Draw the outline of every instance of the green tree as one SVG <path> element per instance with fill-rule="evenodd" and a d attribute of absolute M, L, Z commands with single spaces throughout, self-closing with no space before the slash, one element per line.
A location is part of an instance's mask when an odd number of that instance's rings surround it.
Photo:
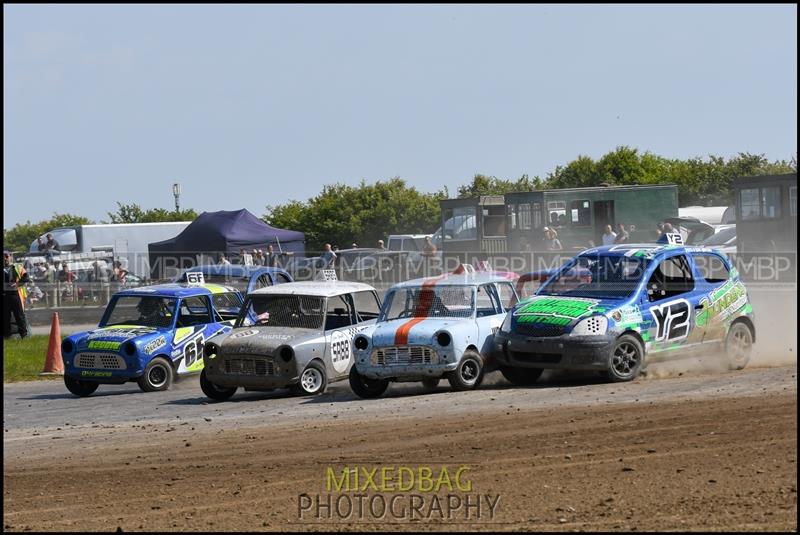
<path fill-rule="evenodd" d="M 117 202 L 118 207 L 116 212 L 107 212 L 111 223 L 135 223 L 158 222 L 189 221 L 196 219 L 198 215 L 193 209 L 173 210 L 172 211 L 161 208 L 150 209 L 145 211 L 137 203 L 125 204 Z"/>
<path fill-rule="evenodd" d="M 322 251 L 326 242 L 348 249 L 353 241 L 363 247 L 372 247 L 381 239 L 392 233 L 433 233 L 439 225 L 439 200 L 446 197 L 446 190 L 433 193 L 422 193 L 409 186 L 399 176 L 391 179 L 370 184 L 363 181 L 356 187 L 338 184 L 324 186 L 321 193 L 305 202 L 291 201 L 283 205 L 267 206 L 263 218 L 267 223 L 276 227 L 300 230 L 305 233 L 307 250 L 311 253 Z"/>
<path fill-rule="evenodd" d="M 480 174 L 475 174 L 471 183 L 458 187 L 458 198 L 465 198 L 490 195 L 503 195 L 507 193 L 518 191 L 530 191 L 542 188 L 543 182 L 539 177 L 529 178 L 526 174 L 515 180 L 502 179 L 492 176 L 491 177 Z"/>
<path fill-rule="evenodd" d="M 54 213 L 52 218 L 34 223 L 29 220 L 24 223 L 20 223 L 8 230 L 4 229 L 4 235 L 3 242 L 4 248 L 15 252 L 28 251 L 32 242 L 49 231 L 61 227 L 66 227 L 94 223 L 86 217 L 69 214 L 62 214 Z"/>

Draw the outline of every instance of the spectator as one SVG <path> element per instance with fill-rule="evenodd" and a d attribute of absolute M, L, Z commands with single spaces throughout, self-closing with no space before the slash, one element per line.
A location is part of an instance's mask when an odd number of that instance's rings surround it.
<path fill-rule="evenodd" d="M 621 223 L 617 224 L 618 230 L 617 235 L 614 241 L 615 244 L 627 243 L 629 239 L 629 233 L 625 229 L 624 225 Z"/>
<path fill-rule="evenodd" d="M 47 272 L 45 264 L 41 263 L 35 264 L 34 271 L 33 279 L 36 281 L 41 282 L 46 279 Z"/>
<path fill-rule="evenodd" d="M 109 274 L 106 262 L 102 260 L 98 259 L 93 262 L 93 273 L 95 282 L 99 284 L 101 303 L 106 304 L 110 301 L 110 287 Z"/>
<path fill-rule="evenodd" d="M 431 236 L 426 236 L 426 242 L 423 248 L 422 254 L 425 256 L 431 257 L 436 255 L 437 251 L 435 244 L 433 244 Z"/>
<path fill-rule="evenodd" d="M 230 265 L 231 263 L 228 259 L 226 255 L 222 252 L 219 256 L 219 265 Z"/>
<path fill-rule="evenodd" d="M 550 215 L 550 225 L 553 227 L 557 226 L 559 221 L 557 212 L 551 212 Z"/>
<path fill-rule="evenodd" d="M 277 254 L 275 253 L 273 245 L 269 243 L 268 247 L 267 252 L 265 256 L 265 266 L 272 267 L 277 267 Z"/>
<path fill-rule="evenodd" d="M 240 264 L 243 265 L 253 265 L 253 259 L 251 254 L 247 253 L 243 247 L 240 251 Z"/>
<path fill-rule="evenodd" d="M 126 278 L 128 271 L 123 268 L 120 261 L 114 261 L 113 266 L 113 271 L 112 280 L 119 282 L 124 284 L 126 282 Z"/>
<path fill-rule="evenodd" d="M 46 252 L 47 250 L 47 246 L 42 237 L 38 237 L 40 238 L 37 238 L 37 251 L 40 252 Z"/>
<path fill-rule="evenodd" d="M 610 245 L 614 244 L 617 237 L 617 234 L 613 230 L 611 225 L 606 225 L 604 235 L 603 233 L 602 239 L 603 245 Z"/>
<path fill-rule="evenodd" d="M 384 241 L 382 240 L 378 240 L 378 246 L 377 248 L 381 251 L 385 251 L 386 249 L 384 245 Z"/>
<path fill-rule="evenodd" d="M 352 243 L 351 248 L 353 249 L 357 249 L 358 247 L 357 243 L 353 242 L 355 243 Z"/>
<path fill-rule="evenodd" d="M 663 224 L 662 231 L 660 235 L 657 240 L 657 243 L 669 243 L 668 235 L 678 233 L 671 224 L 667 222 Z"/>
<path fill-rule="evenodd" d="M 28 336 L 28 327 L 24 309 L 24 301 L 27 296 L 24 285 L 30 280 L 23 267 L 13 263 L 13 258 L 10 252 L 5 251 L 4 256 L 3 321 L 4 338 L 12 336 L 11 327 L 11 317 L 13 313 L 17 331 L 22 339 Z"/>
<path fill-rule="evenodd" d="M 261 250 L 257 249 L 253 249 L 253 257 L 254 265 L 256 266 L 260 266 L 264 265 L 264 260 L 263 253 Z"/>
<path fill-rule="evenodd" d="M 325 243 L 325 250 L 322 256 L 323 264 L 323 269 L 333 269 L 334 267 L 337 256 L 329 243 Z"/>
<path fill-rule="evenodd" d="M 50 233 L 49 233 L 45 236 L 47 237 L 46 250 L 49 251 L 60 251 L 60 246 L 58 242 L 54 239 L 52 234 Z"/>
<path fill-rule="evenodd" d="M 567 219 L 566 214 L 560 214 L 558 217 L 558 226 L 561 227 L 566 226 L 567 222 Z"/>
<path fill-rule="evenodd" d="M 563 247 L 561 243 L 557 238 L 556 232 L 552 229 L 545 227 L 545 234 L 544 245 L 546 250 L 563 250 Z"/>

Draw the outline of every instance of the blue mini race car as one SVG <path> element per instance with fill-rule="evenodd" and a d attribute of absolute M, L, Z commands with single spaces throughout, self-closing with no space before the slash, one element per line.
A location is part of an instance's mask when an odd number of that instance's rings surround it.
<path fill-rule="evenodd" d="M 206 264 L 187 269 L 175 282 L 186 282 L 187 273 L 202 273 L 206 283 L 222 284 L 236 288 L 244 295 L 261 288 L 294 281 L 291 275 L 283 268 L 248 265 L 230 264 Z"/>
<path fill-rule="evenodd" d="M 736 270 L 724 254 L 712 249 L 677 245 L 636 245 L 623 244 L 593 248 L 582 252 L 555 272 L 531 297 L 518 303 L 508 315 L 494 339 L 493 355 L 506 379 L 519 386 L 536 382 L 544 369 L 592 369 L 602 371 L 613 382 L 634 380 L 649 362 L 725 352 L 731 369 L 743 369 L 749 360 L 755 338 L 753 309 L 746 290 Z"/>
<path fill-rule="evenodd" d="M 242 295 L 234 288 L 213 284 L 195 285 L 163 284 L 130 289 L 116 293 L 109 303 L 97 329 L 74 334 L 62 340 L 62 355 L 65 366 L 64 380 L 68 390 L 77 396 L 87 396 L 93 393 L 100 384 L 119 384 L 135 380 L 144 392 L 167 390 L 176 375 L 201 371 L 203 366 L 202 352 L 205 341 L 217 334 L 230 331 L 243 303 Z"/>

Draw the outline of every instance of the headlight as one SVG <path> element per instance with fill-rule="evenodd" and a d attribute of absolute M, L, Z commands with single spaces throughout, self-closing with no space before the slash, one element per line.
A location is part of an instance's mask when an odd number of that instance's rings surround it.
<path fill-rule="evenodd" d="M 65 354 L 71 354 L 74 349 L 74 345 L 72 341 L 68 339 L 64 339 L 62 343 L 62 353 Z"/>
<path fill-rule="evenodd" d="M 134 343 L 130 341 L 127 341 L 123 346 L 123 350 L 127 356 L 134 356 L 136 353 L 136 347 Z"/>
<path fill-rule="evenodd" d="M 288 346 L 285 346 L 280 349 L 279 354 L 282 360 L 287 363 L 292 360 L 294 356 L 294 352 L 292 348 Z"/>
<path fill-rule="evenodd" d="M 449 333 L 445 332 L 438 332 L 435 337 L 438 345 L 445 347 L 451 344 L 451 337 Z"/>
<path fill-rule="evenodd" d="M 605 316 L 595 315 L 581 320 L 575 327 L 570 334 L 578 336 L 578 335 L 582 336 L 603 335 L 607 333 L 608 321 Z"/>
<path fill-rule="evenodd" d="M 218 351 L 218 347 L 216 344 L 207 342 L 204 346 L 203 351 L 205 357 L 209 359 L 215 358 Z"/>
<path fill-rule="evenodd" d="M 500 331 L 505 332 L 510 332 L 511 330 L 512 317 L 513 311 L 509 311 L 506 316 L 505 320 L 501 326 Z"/>
<path fill-rule="evenodd" d="M 354 342 L 354 346 L 359 350 L 363 350 L 367 349 L 369 342 L 367 338 L 364 336 L 360 335 L 355 338 Z"/>

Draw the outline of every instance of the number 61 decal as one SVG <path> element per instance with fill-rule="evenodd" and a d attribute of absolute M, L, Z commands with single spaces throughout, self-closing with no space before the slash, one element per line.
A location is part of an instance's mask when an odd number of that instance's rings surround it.
<path fill-rule="evenodd" d="M 188 367 L 195 363 L 198 357 L 201 353 L 204 345 L 204 337 L 202 333 L 192 340 L 188 341 L 184 347 L 184 365 Z"/>
<path fill-rule="evenodd" d="M 657 327 L 656 341 L 666 340 L 671 341 L 680 340 L 687 337 L 689 332 L 690 306 L 689 302 L 684 299 L 678 299 L 659 306 L 651 307 L 650 310 L 656 323 Z"/>

